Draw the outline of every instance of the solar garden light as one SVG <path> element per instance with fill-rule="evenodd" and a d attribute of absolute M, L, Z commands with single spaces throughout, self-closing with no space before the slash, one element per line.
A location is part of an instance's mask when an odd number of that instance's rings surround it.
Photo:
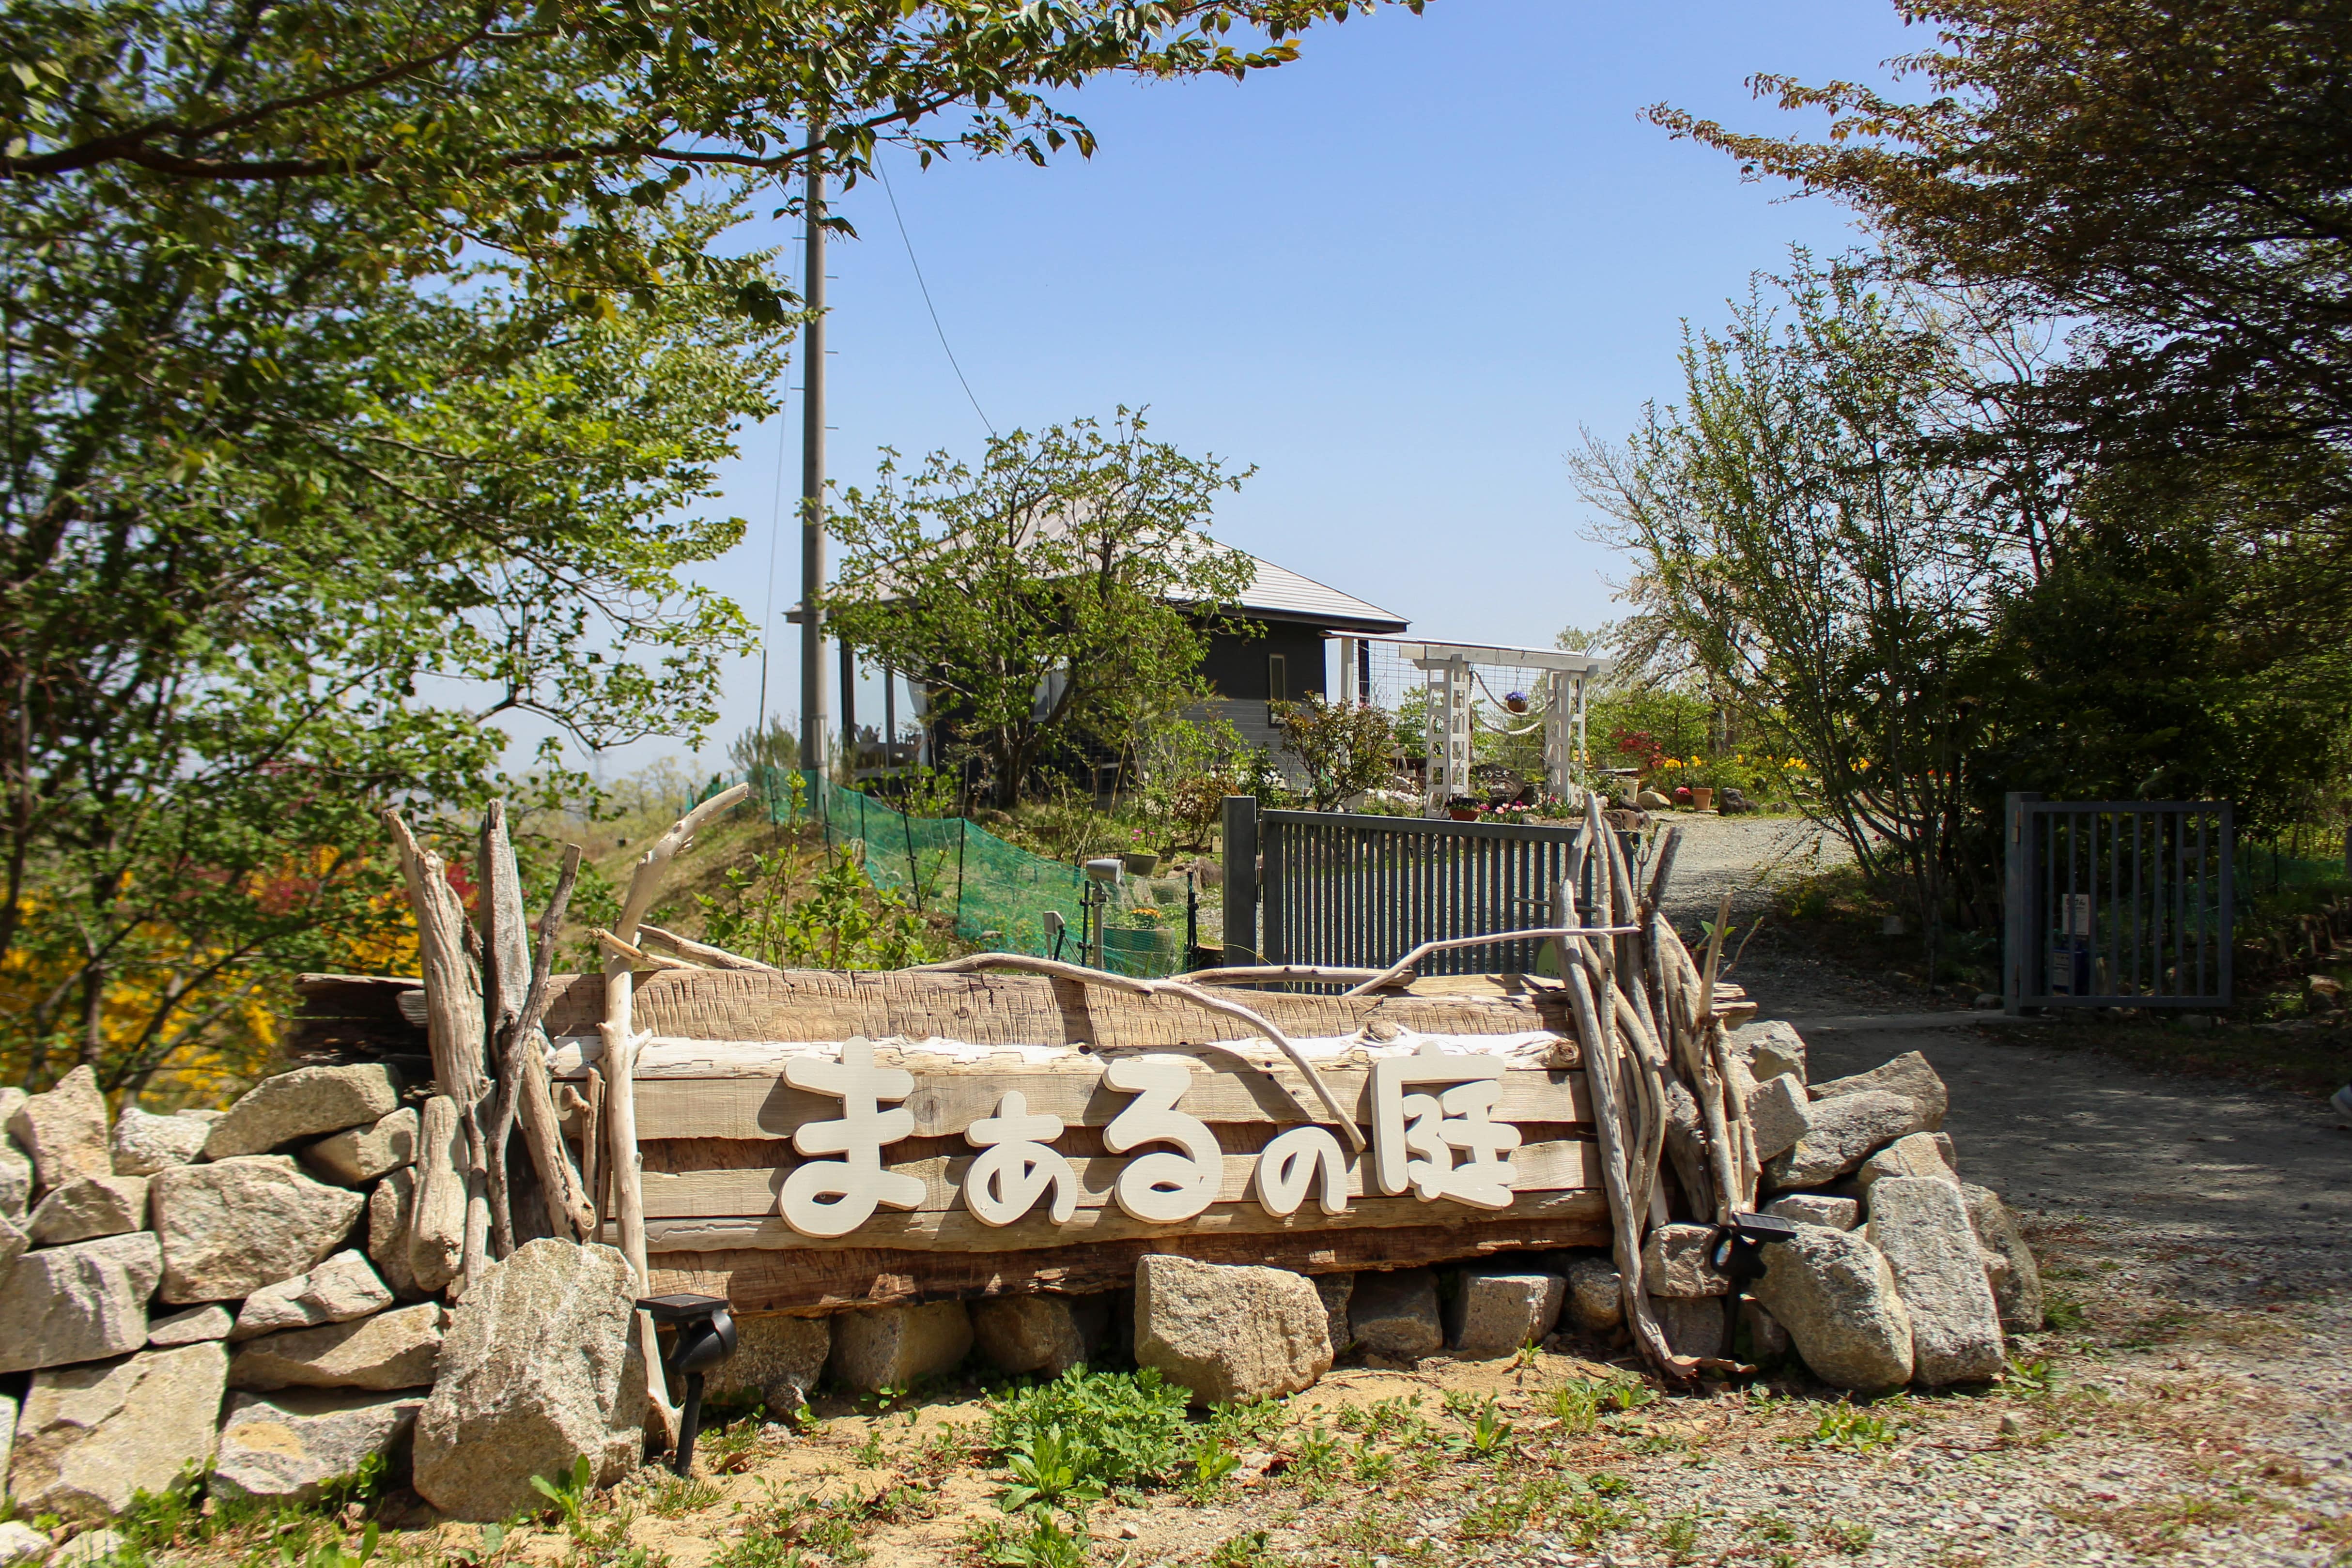
<path fill-rule="evenodd" d="M 701 1415 L 701 1401 L 707 1370 L 729 1358 L 737 1349 L 737 1332 L 724 1298 L 691 1293 L 677 1293 L 638 1300 L 635 1305 L 651 1314 L 656 1325 L 673 1327 L 677 1333 L 663 1366 L 667 1381 L 674 1389 L 683 1376 L 685 1391 L 678 1440 L 671 1468 L 676 1475 L 688 1476 Z"/>
<path fill-rule="evenodd" d="M 1734 1281 L 1759 1276 L 1766 1270 L 1762 1251 L 1763 1245 L 1793 1239 L 1797 1233 L 1796 1223 L 1783 1218 L 1763 1214 L 1734 1212 L 1718 1230 L 1712 1258 L 1716 1267 Z"/>

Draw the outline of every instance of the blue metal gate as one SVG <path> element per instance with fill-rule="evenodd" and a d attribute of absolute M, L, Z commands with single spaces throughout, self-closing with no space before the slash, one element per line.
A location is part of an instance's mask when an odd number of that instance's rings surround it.
<path fill-rule="evenodd" d="M 2230 802 L 2049 801 L 2024 792 L 2007 796 L 2004 826 L 2005 866 L 2004 1009 L 2058 1007 L 2221 1008 L 2231 1002 L 2233 825 Z"/>

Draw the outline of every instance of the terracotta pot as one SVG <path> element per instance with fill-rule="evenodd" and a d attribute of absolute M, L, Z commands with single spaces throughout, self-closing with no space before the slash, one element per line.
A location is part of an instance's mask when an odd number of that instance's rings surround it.
<path fill-rule="evenodd" d="M 1713 809 L 1715 790 L 1712 787 L 1692 787 L 1693 807 L 1700 811 Z"/>
<path fill-rule="evenodd" d="M 1448 809 L 1451 820 L 1458 821 L 1473 821 L 1477 820 L 1479 813 L 1473 808 L 1453 807 Z"/>

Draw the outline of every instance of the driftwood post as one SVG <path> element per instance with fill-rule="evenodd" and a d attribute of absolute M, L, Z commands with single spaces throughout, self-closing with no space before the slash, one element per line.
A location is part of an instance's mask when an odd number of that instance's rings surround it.
<path fill-rule="evenodd" d="M 429 1142 L 419 1147 L 419 1217 L 426 1211 L 422 1197 L 442 1175 L 427 1163 L 444 1158 L 444 1148 L 462 1148 L 464 1199 L 460 1256 L 456 1276 L 448 1281 L 453 1296 L 460 1295 L 487 1256 L 488 1217 L 485 1143 L 478 1110 L 486 1087 L 483 1002 L 466 945 L 467 925 L 463 905 L 447 882 L 446 863 L 438 854 L 420 845 L 397 810 L 387 810 L 384 817 L 395 841 L 418 928 L 420 966 L 425 997 L 429 1046 L 438 1093 L 450 1101 L 463 1138 L 436 1146 Z"/>
<path fill-rule="evenodd" d="M 604 1017 L 599 1029 L 608 1071 L 604 1108 L 620 1246 L 634 1272 L 640 1291 L 649 1290 L 650 1274 L 646 1239 L 642 1172 L 635 1130 L 633 1074 L 635 1055 L 645 1040 L 634 1031 L 634 977 L 629 958 L 608 950 L 604 964 Z M 612 935 L 631 946 L 657 894 L 668 864 L 704 822 L 734 806 L 751 792 L 747 783 L 737 785 L 693 808 L 654 843 L 634 869 L 619 921 Z M 640 1312 L 637 1320 L 650 1396 L 669 1443 L 676 1444 L 681 1414 L 668 1397 L 661 1379 L 658 1350 L 650 1316 Z"/>

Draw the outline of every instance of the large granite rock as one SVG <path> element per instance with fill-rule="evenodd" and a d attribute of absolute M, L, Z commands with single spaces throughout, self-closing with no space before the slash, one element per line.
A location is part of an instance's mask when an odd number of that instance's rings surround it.
<path fill-rule="evenodd" d="M 1755 1363 L 1769 1363 L 1788 1355 L 1792 1346 L 1787 1332 L 1760 1303 L 1750 1297 L 1741 1297 L 1735 1307 L 1732 1343 L 1734 1356 Z"/>
<path fill-rule="evenodd" d="M 735 1319 L 739 1343 L 734 1354 L 709 1370 L 706 1377 L 706 1399 L 717 1401 L 740 1397 L 758 1397 L 772 1416 L 785 1416 L 807 1405 L 807 1396 L 822 1376 L 831 1350 L 831 1319 L 762 1315 Z"/>
<path fill-rule="evenodd" d="M 1914 1051 L 1904 1054 L 1871 1071 L 1812 1085 L 1811 1092 L 1816 1102 L 1874 1092 L 1891 1092 L 1911 1098 L 1922 1107 L 1921 1130 L 1940 1130 L 1948 1108 L 1948 1092 L 1922 1052 Z"/>
<path fill-rule="evenodd" d="M 159 1250 L 153 1235 L 138 1232 L 26 1252 L 0 1283 L 0 1373 L 91 1362 L 142 1349 L 148 1335 L 147 1304 L 162 1274 Z"/>
<path fill-rule="evenodd" d="M 51 1189 L 34 1210 L 26 1228 L 34 1246 L 54 1246 L 143 1229 L 147 1219 L 149 1182 L 142 1176 L 76 1177 Z"/>
<path fill-rule="evenodd" d="M 305 1147 L 299 1155 L 302 1165 L 322 1179 L 348 1186 L 360 1186 L 415 1163 L 419 1125 L 418 1113 L 412 1107 L 402 1107 L 370 1125 L 347 1129 Z"/>
<path fill-rule="evenodd" d="M 415 1186 L 415 1170 L 404 1167 L 388 1174 L 377 1183 L 368 1198 L 367 1253 L 387 1285 L 400 1297 L 412 1298 L 426 1293 L 418 1286 L 410 1265 L 410 1232 Z"/>
<path fill-rule="evenodd" d="M 160 1318 L 150 1319 L 148 1343 L 153 1349 L 227 1339 L 235 1321 L 228 1309 L 217 1303 L 206 1303 Z"/>
<path fill-rule="evenodd" d="M 1586 1333 L 1606 1334 L 1621 1327 L 1623 1322 L 1623 1296 L 1622 1276 L 1613 1265 L 1601 1258 L 1583 1257 L 1570 1261 L 1567 1272 L 1566 1314 L 1573 1327 Z"/>
<path fill-rule="evenodd" d="M 1957 1187 L 1959 1180 L 1946 1151 L 1948 1140 L 1944 1134 L 1921 1132 L 1906 1136 L 1868 1156 L 1856 1170 L 1853 1181 L 1865 1196 L 1877 1181 L 1891 1176 L 1938 1179 Z"/>
<path fill-rule="evenodd" d="M 1807 1366 L 1826 1384 L 1853 1389 L 1879 1390 L 1906 1384 L 1913 1371 L 1912 1323 L 1886 1259 L 1861 1235 L 1803 1224 L 1792 1239 L 1765 1246 L 1766 1272 L 1750 1289 L 1754 1297 L 1786 1331 Z"/>
<path fill-rule="evenodd" d="M 1269 1267 L 1214 1265 L 1171 1254 L 1141 1258 L 1137 1271 L 1135 1356 L 1139 1365 L 1157 1368 L 1168 1382 L 1190 1390 L 1194 1404 L 1211 1405 L 1290 1394 L 1309 1386 L 1331 1366 L 1332 1354 L 1321 1300 L 1307 1276 Z"/>
<path fill-rule="evenodd" d="M 835 1379 L 856 1393 L 875 1393 L 886 1387 L 906 1389 L 922 1377 L 944 1375 L 958 1366 L 975 1343 L 971 1318 L 963 1302 L 952 1301 L 863 1310 L 835 1315 L 829 1364 Z"/>
<path fill-rule="evenodd" d="M 1350 1328 L 1355 1343 L 1363 1352 L 1397 1360 L 1411 1360 L 1435 1354 L 1444 1347 L 1444 1335 L 1433 1271 L 1424 1269 L 1359 1272 L 1349 1307 Z"/>
<path fill-rule="evenodd" d="M 422 1390 L 394 1394 L 283 1393 L 268 1396 L 232 1394 L 210 1482 L 213 1496 L 290 1504 L 314 1501 L 332 1484 L 355 1475 L 368 1460 L 379 1455 L 393 1457 L 405 1448 L 426 1396 Z"/>
<path fill-rule="evenodd" d="M 971 1316 L 973 1336 L 982 1355 L 999 1370 L 1012 1375 L 1033 1374 L 1050 1378 L 1086 1362 L 1106 1336 L 1108 1303 L 1099 1296 L 1033 1295 L 993 1297 L 971 1304 Z"/>
<path fill-rule="evenodd" d="M 1747 1103 L 1750 1125 L 1755 1136 L 1759 1160 L 1769 1160 L 1792 1148 L 1811 1129 L 1810 1102 L 1802 1083 L 1793 1073 L 1784 1073 L 1762 1082 Z"/>
<path fill-rule="evenodd" d="M 0 1392 L 0 1500 L 5 1500 L 7 1492 L 7 1479 L 13 1456 L 14 1438 L 21 1406 L 19 1399 L 13 1394 Z"/>
<path fill-rule="evenodd" d="M 4 1282 L 17 1260 L 30 1246 L 30 1239 L 24 1227 L 16 1219 L 0 1213 L 0 1282 Z"/>
<path fill-rule="evenodd" d="M 100 1520 L 126 1509 L 138 1492 L 162 1493 L 184 1473 L 202 1469 L 212 1458 L 228 1358 L 221 1345 L 206 1343 L 137 1354 L 122 1360 L 51 1369 L 36 1374 L 25 1401 L 9 1475 L 9 1494 L 21 1513 L 55 1512 L 83 1520 Z"/>
<path fill-rule="evenodd" d="M 1802 1083 L 1808 1075 L 1807 1044 L 1792 1024 L 1778 1019 L 1754 1021 L 1731 1032 L 1727 1040 L 1734 1053 L 1746 1061 L 1759 1084 L 1784 1074 L 1792 1074 Z"/>
<path fill-rule="evenodd" d="M 2006 1269 L 1989 1272 L 2001 1326 L 2008 1334 L 2038 1333 L 2042 1326 L 2043 1308 L 2042 1290 L 2038 1266 L 2013 1214 L 1999 1195 L 1983 1186 L 1964 1184 L 1960 1189 L 1972 1227 L 1982 1249 L 2003 1260 Z"/>
<path fill-rule="evenodd" d="M 1809 1109 L 1810 1128 L 1795 1145 L 1765 1164 L 1765 1179 L 1774 1189 L 1816 1186 L 1854 1170 L 1874 1150 L 1923 1129 L 1926 1113 L 1918 1101 L 1909 1096 L 1867 1090 L 1816 1103 Z"/>
<path fill-rule="evenodd" d="M 266 1391 L 288 1387 L 392 1390 L 434 1384 L 444 1343 L 445 1310 L 436 1303 L 427 1302 L 352 1322 L 287 1332 L 244 1342 L 237 1349 L 229 1377 L 234 1387 Z"/>
<path fill-rule="evenodd" d="M 242 1298 L 269 1284 L 306 1272 L 340 1248 L 365 1204 L 362 1195 L 310 1180 L 285 1155 L 240 1156 L 168 1169 L 152 1179 L 151 1200 L 164 1263 L 162 1298 L 173 1305 Z"/>
<path fill-rule="evenodd" d="M 1822 1193 L 1795 1193 L 1777 1199 L 1765 1207 L 1764 1213 L 1802 1224 L 1819 1225 L 1843 1231 L 1853 1230 L 1860 1221 L 1860 1204 L 1855 1198 Z"/>
<path fill-rule="evenodd" d="M 1988 1380 L 2006 1367 L 1998 1314 L 1977 1240 L 1957 1184 L 1931 1177 L 1887 1176 L 1871 1187 L 1865 1235 L 1889 1264 L 1913 1327 L 1913 1375 L 1917 1381 L 1937 1385 Z"/>
<path fill-rule="evenodd" d="M 435 1507 L 457 1519 L 488 1522 L 541 1505 L 530 1478 L 564 1479 L 584 1457 L 597 1484 L 609 1484 L 636 1467 L 642 1448 L 646 1373 L 633 1333 L 635 1280 L 625 1259 L 614 1249 L 540 1238 L 485 1270 L 467 1291 L 442 1347 L 440 1373 L 415 1426 L 413 1485 Z"/>
<path fill-rule="evenodd" d="M 380 1312 L 393 1303 L 394 1296 L 359 1250 L 349 1249 L 336 1254 L 305 1274 L 268 1286 L 249 1296 L 239 1309 L 230 1339 L 241 1341 L 287 1330 L 347 1322 Z"/>
<path fill-rule="evenodd" d="M 88 1064 L 77 1066 L 47 1092 L 27 1095 L 10 1116 L 5 1131 L 31 1159 L 38 1186 L 45 1189 L 79 1178 L 113 1175 L 106 1103 L 96 1083 L 94 1071 Z"/>
<path fill-rule="evenodd" d="M 263 1154 L 289 1143 L 379 1122 L 397 1109 L 400 1085 L 388 1066 L 370 1063 L 343 1066 L 302 1068 L 264 1079 L 236 1101 L 213 1126 L 203 1151 L 212 1160 Z"/>
<path fill-rule="evenodd" d="M 22 1219 L 27 1213 L 34 1187 L 33 1167 L 29 1158 L 7 1137 L 0 1136 L 0 1218 Z"/>
<path fill-rule="evenodd" d="M 1670 1348 L 1675 1354 L 1703 1359 L 1721 1359 L 1727 1350 L 1727 1300 L 1719 1297 L 1666 1297 L 1652 1295 L 1649 1303 Z"/>
<path fill-rule="evenodd" d="M 1473 1267 L 1462 1270 L 1447 1315 L 1448 1339 L 1456 1354 L 1465 1359 L 1493 1359 L 1511 1355 L 1525 1346 L 1538 1343 L 1556 1325 L 1566 1297 L 1565 1278 L 1552 1273 Z"/>
<path fill-rule="evenodd" d="M 1710 1225 L 1675 1223 L 1654 1228 L 1644 1240 L 1643 1250 L 1643 1284 L 1654 1296 L 1682 1299 L 1721 1296 L 1729 1293 L 1730 1279 L 1714 1261 L 1717 1230 Z"/>
<path fill-rule="evenodd" d="M 193 1163 L 200 1155 L 210 1132 L 210 1120 L 189 1115 L 152 1113 L 134 1106 L 124 1109 L 114 1125 L 111 1159 L 116 1176 L 151 1176 L 173 1166 Z"/>
<path fill-rule="evenodd" d="M 0 1568 L 11 1568 L 40 1563 L 51 1554 L 52 1542 L 48 1535 L 18 1520 L 0 1521 Z M 14 1400 L 6 1400 L 6 1404 L 13 1408 Z"/>

